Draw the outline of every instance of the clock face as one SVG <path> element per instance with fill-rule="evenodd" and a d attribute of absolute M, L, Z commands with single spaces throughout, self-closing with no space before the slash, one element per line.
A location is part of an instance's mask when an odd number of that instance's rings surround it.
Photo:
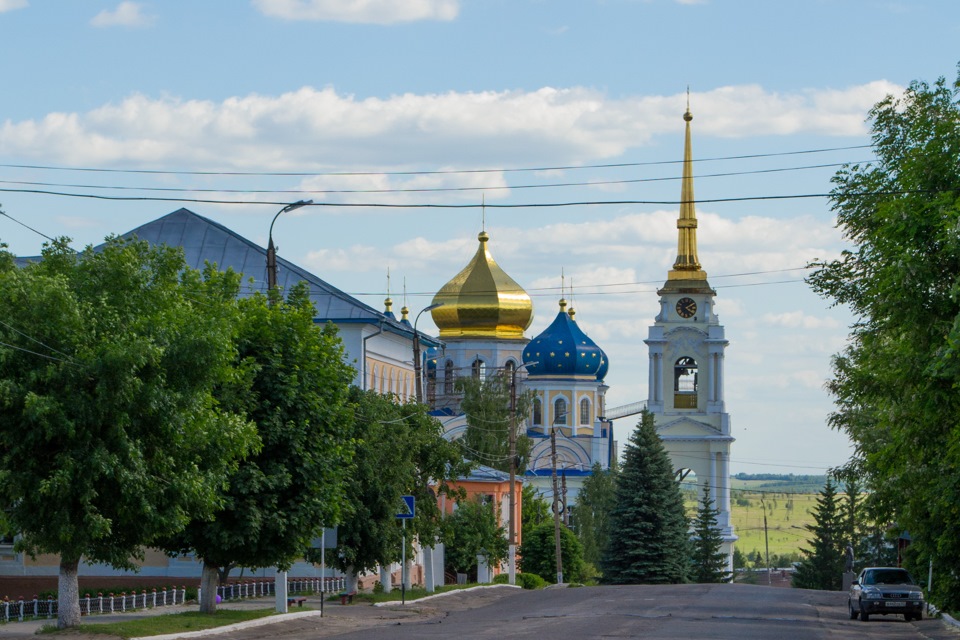
<path fill-rule="evenodd" d="M 678 315 L 683 318 L 689 318 L 693 317 L 697 310 L 697 304 L 692 298 L 684 297 L 677 302 L 676 309 Z"/>

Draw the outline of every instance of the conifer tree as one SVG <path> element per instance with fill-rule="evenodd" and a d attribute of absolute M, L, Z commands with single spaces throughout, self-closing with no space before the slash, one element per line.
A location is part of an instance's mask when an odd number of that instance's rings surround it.
<path fill-rule="evenodd" d="M 837 497 L 836 486 L 829 476 L 827 481 L 817 500 L 817 505 L 813 512 L 815 523 L 806 527 L 814 536 L 811 549 L 802 549 L 806 557 L 801 561 L 793 580 L 793 586 L 800 588 L 839 591 L 842 586 L 842 575 L 844 568 L 844 517 Z"/>
<path fill-rule="evenodd" d="M 616 491 L 616 502 L 611 514 L 609 543 L 603 554 L 601 566 L 604 582 L 615 584 L 650 584 L 683 583 L 688 579 L 691 557 L 687 519 L 683 499 L 668 455 L 655 431 L 653 415 L 645 410 L 625 449 L 625 458 L 618 477 Z"/>
<path fill-rule="evenodd" d="M 582 545 L 584 560 L 595 567 L 599 565 L 602 554 L 608 543 L 610 532 L 610 513 L 615 503 L 615 494 L 617 470 L 615 465 L 609 469 L 602 470 L 599 463 L 594 463 L 590 476 L 585 481 L 578 495 L 573 514 L 574 518 L 573 528 Z"/>
<path fill-rule="evenodd" d="M 728 557 L 722 550 L 723 539 L 718 526 L 718 517 L 720 512 L 711 496 L 709 482 L 705 486 L 694 523 L 692 582 L 701 583 L 721 583 L 730 581 L 731 575 L 727 568 L 728 564 Z"/>

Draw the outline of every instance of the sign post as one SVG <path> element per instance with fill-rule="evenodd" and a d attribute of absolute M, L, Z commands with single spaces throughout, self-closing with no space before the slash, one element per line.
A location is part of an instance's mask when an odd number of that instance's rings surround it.
<path fill-rule="evenodd" d="M 415 514 L 415 497 L 411 495 L 401 496 L 404 504 L 402 511 L 395 516 L 402 521 L 402 528 L 403 532 L 402 536 L 401 573 L 401 603 L 405 605 L 405 588 L 407 579 L 406 572 L 406 558 L 405 527 L 406 521 L 412 519 Z"/>

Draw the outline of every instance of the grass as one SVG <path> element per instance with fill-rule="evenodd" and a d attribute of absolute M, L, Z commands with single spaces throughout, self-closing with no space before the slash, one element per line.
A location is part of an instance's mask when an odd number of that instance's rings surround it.
<path fill-rule="evenodd" d="M 475 582 L 471 584 L 438 586 L 433 593 L 428 593 L 425 588 L 419 587 L 413 587 L 406 590 L 406 601 L 413 601 L 431 595 L 447 592 L 466 589 L 478 586 Z M 359 592 L 354 597 L 354 602 L 378 603 L 383 602 L 400 602 L 402 598 L 401 588 L 396 587 L 389 593 L 375 593 Z M 335 596 L 330 599 L 337 600 Z"/>
<path fill-rule="evenodd" d="M 274 614 L 276 610 L 269 609 L 243 610 L 220 609 L 212 614 L 202 614 L 198 612 L 188 612 L 158 615 L 112 623 L 88 623 L 80 625 L 79 632 L 84 633 L 109 635 L 124 638 L 159 635 L 203 630 L 261 618 Z M 57 629 L 51 626 L 42 628 L 42 633 L 58 633 Z M 75 633 L 76 630 L 70 630 L 66 633 Z"/>

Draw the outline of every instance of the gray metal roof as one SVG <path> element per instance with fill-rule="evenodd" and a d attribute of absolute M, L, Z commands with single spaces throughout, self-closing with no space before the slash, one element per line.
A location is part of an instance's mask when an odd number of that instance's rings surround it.
<path fill-rule="evenodd" d="M 123 234 L 124 238 L 136 237 L 150 243 L 182 247 L 188 265 L 196 269 L 203 269 L 206 262 L 215 263 L 220 270 L 230 268 L 245 275 L 241 295 L 251 295 L 255 292 L 267 293 L 266 250 L 222 225 L 184 208 L 182 208 Z M 338 324 L 355 323 L 383 324 L 384 330 L 412 337 L 412 328 L 345 293 L 313 274 L 278 256 L 277 261 L 278 285 L 286 290 L 301 280 L 310 284 L 311 298 L 316 308 L 318 321 L 331 321 Z M 438 341 L 421 333 L 421 339 L 425 344 L 436 345 Z"/>

